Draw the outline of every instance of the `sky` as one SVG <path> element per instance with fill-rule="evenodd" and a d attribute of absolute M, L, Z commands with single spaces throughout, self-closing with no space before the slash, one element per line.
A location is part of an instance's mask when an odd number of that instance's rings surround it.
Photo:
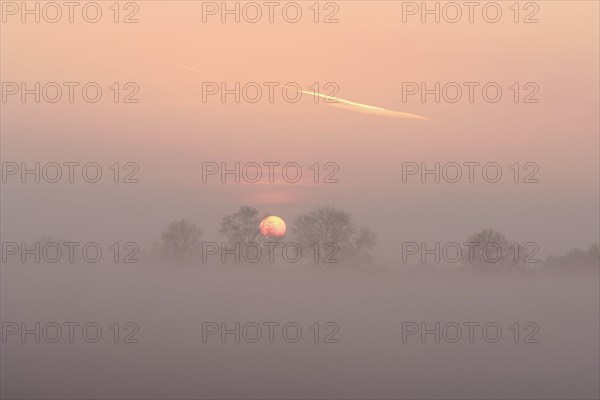
<path fill-rule="evenodd" d="M 333 205 L 351 212 L 359 224 L 369 225 L 380 237 L 379 251 L 391 258 L 397 241 L 460 240 L 483 228 L 496 228 L 518 241 L 536 241 L 545 256 L 598 242 L 599 199 L 598 146 L 598 4 L 594 2 L 542 2 L 537 9 L 520 8 L 517 24 L 508 3 L 504 4 L 499 22 L 488 23 L 477 8 L 470 24 L 466 7 L 458 23 L 448 22 L 452 9 L 445 9 L 438 24 L 429 16 L 407 14 L 406 2 L 339 2 L 336 7 L 321 5 L 318 24 L 309 3 L 299 2 L 303 17 L 296 23 L 288 23 L 277 8 L 270 24 L 266 7 L 259 23 L 250 23 L 251 9 L 236 23 L 230 14 L 224 23 L 202 2 L 145 2 L 120 11 L 118 19 L 137 18 L 138 23 L 113 23 L 114 12 L 103 2 L 100 22 L 88 24 L 76 9 L 73 24 L 67 21 L 67 9 L 58 23 L 19 22 L 20 14 L 6 15 L 2 30 L 2 81 L 19 83 L 78 82 L 73 103 L 67 102 L 67 88 L 57 103 L 20 101 L 19 94 L 8 96 L 2 106 L 2 160 L 12 162 L 99 162 L 106 173 L 114 162 L 138 164 L 140 183 L 112 185 L 103 180 L 98 185 L 24 184 L 9 180 L 11 191 L 3 194 L 3 235 L 19 238 L 40 234 L 63 236 L 125 234 L 142 242 L 154 240 L 165 223 L 185 216 L 216 237 L 220 218 L 246 203 L 291 221 L 298 215 L 322 205 Z M 202 162 L 233 163 L 300 163 L 304 178 L 298 183 L 221 184 L 216 178 L 202 183 Z M 476 175 L 475 182 L 421 183 L 417 175 L 402 183 L 403 162 L 433 167 L 437 163 L 492 162 L 501 165 L 502 179 L 492 185 Z M 231 89 L 255 81 L 264 94 L 256 103 L 203 93 L 207 83 Z M 457 102 L 406 94 L 406 89 L 434 89 L 436 82 L 449 86 L 446 98 L 453 98 L 457 85 L 463 92 Z M 338 183 L 313 183 L 309 167 L 315 163 L 336 163 Z M 536 163 L 538 183 L 513 183 L 512 164 L 519 163 L 523 179 L 525 163 Z M 315 93 L 393 111 L 388 113 L 360 112 L 360 107 L 326 104 Z M 95 104 L 84 101 L 80 89 L 86 82 L 97 82 L 103 90 L 103 98 Z M 307 92 L 296 103 L 285 102 L 280 88 L 290 82 Z M 481 87 L 490 83 L 502 89 L 502 97 L 495 104 L 484 99 Z M 269 102 L 266 82 L 277 82 L 273 102 Z M 120 83 L 119 103 L 112 102 L 114 81 Z M 424 116 L 429 120 L 405 119 L 393 112 Z M 475 82 L 473 102 L 469 102 L 467 82 Z M 138 103 L 122 103 L 133 90 Z M 322 23 L 331 12 L 337 23 Z M 38 196 L 42 196 L 47 207 L 40 210 Z M 522 23 L 528 14 L 537 23 Z M 245 98 L 254 98 L 251 86 Z"/>

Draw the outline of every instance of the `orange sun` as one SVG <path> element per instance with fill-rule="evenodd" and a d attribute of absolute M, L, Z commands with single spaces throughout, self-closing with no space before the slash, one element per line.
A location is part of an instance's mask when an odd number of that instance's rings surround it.
<path fill-rule="evenodd" d="M 286 225 L 283 219 L 279 217 L 275 216 L 269 216 L 261 221 L 260 226 L 260 231 L 262 235 L 267 236 L 282 237 L 286 232 Z"/>

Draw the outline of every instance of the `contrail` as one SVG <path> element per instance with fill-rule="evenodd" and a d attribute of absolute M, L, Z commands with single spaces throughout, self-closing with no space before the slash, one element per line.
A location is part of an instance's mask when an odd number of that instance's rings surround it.
<path fill-rule="evenodd" d="M 375 115 L 405 119 L 434 121 L 433 119 L 410 113 L 402 112 L 369 105 L 355 102 L 315 92 L 301 90 L 300 93 L 307 94 L 330 100 L 324 104 L 347 109 L 351 111 Z M 194 72 L 203 73 L 207 73 L 206 71 L 184 65 L 178 65 L 178 68 Z"/>
<path fill-rule="evenodd" d="M 331 100 L 331 102 L 324 102 L 326 104 L 343 108 L 353 111 L 366 113 L 376 115 L 401 118 L 404 119 L 412 119 L 433 121 L 432 119 L 414 114 L 392 110 L 355 102 L 315 92 L 305 91 L 301 91 L 301 93 L 317 96 L 321 98 Z"/>

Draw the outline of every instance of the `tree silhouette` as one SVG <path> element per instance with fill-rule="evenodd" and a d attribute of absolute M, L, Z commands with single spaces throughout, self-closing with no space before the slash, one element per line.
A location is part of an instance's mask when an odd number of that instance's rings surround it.
<path fill-rule="evenodd" d="M 248 206 L 241 206 L 239 210 L 230 215 L 226 215 L 222 220 L 219 232 L 226 236 L 228 242 L 233 244 L 238 243 L 243 246 L 249 243 L 261 243 L 264 241 L 264 237 L 260 231 L 260 223 L 264 217 L 261 217 L 259 211 L 255 208 Z"/>
<path fill-rule="evenodd" d="M 464 246 L 462 254 L 462 259 L 463 263 L 480 271 L 503 271 L 510 270 L 519 266 L 523 266 L 524 261 L 528 258 L 528 254 L 524 247 L 519 244 L 509 241 L 505 235 L 492 229 L 485 229 L 472 235 L 465 241 L 471 244 Z"/>
<path fill-rule="evenodd" d="M 200 238 L 203 232 L 195 225 L 184 219 L 172 222 L 161 232 L 161 241 L 158 247 L 162 255 L 178 259 L 191 258 L 198 254 L 201 246 Z"/>
<path fill-rule="evenodd" d="M 582 273 L 591 272 L 596 273 L 600 272 L 600 259 L 599 244 L 593 244 L 587 250 L 577 249 L 573 249 L 561 256 L 554 256 L 547 259 L 544 265 L 544 270 L 551 272 L 566 273 Z"/>
<path fill-rule="evenodd" d="M 291 229 L 291 232 L 294 238 L 302 248 L 304 253 L 308 254 L 310 249 L 317 245 L 323 249 L 332 244 L 336 247 L 336 253 L 335 257 L 339 260 L 346 260 L 350 258 L 359 257 L 365 260 L 370 257 L 368 251 L 376 244 L 376 236 L 366 227 L 357 228 L 351 216 L 348 212 L 331 207 L 321 207 L 309 213 L 301 215 L 297 218 Z"/>

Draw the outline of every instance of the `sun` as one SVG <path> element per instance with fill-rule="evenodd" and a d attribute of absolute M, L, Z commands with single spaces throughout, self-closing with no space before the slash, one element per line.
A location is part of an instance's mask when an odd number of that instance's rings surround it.
<path fill-rule="evenodd" d="M 279 217 L 275 216 L 268 216 L 261 221 L 260 226 L 260 231 L 262 235 L 267 236 L 279 237 L 283 236 L 286 232 L 286 225 L 283 219 Z"/>

